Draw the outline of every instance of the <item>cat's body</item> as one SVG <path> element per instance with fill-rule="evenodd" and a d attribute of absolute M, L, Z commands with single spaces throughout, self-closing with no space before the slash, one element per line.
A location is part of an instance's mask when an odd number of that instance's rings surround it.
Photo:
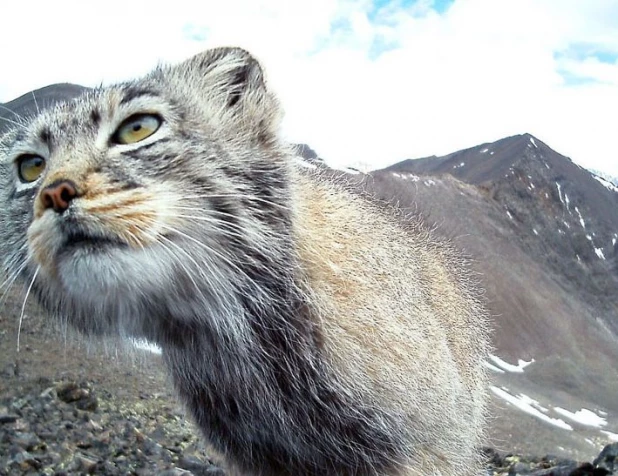
<path fill-rule="evenodd" d="M 259 65 L 242 49 L 219 49 L 206 52 L 178 66 L 158 69 L 144 79 L 90 92 L 76 100 L 46 111 L 0 139 L 0 252 L 10 278 L 17 273 L 49 312 L 64 318 L 87 334 L 116 334 L 145 338 L 158 343 L 177 389 L 211 446 L 225 461 L 230 474 L 262 476 L 477 474 L 477 447 L 483 426 L 486 384 L 482 361 L 487 351 L 486 316 L 462 261 L 448 245 L 434 239 L 419 222 L 404 230 L 394 210 L 383 210 L 298 166 L 278 139 L 279 109 L 275 99 L 265 87 Z"/>

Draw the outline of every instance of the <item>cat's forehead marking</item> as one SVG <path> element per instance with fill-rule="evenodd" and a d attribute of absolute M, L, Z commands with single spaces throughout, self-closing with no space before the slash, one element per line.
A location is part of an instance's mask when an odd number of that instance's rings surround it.
<path fill-rule="evenodd" d="M 63 142 L 77 140 L 82 137 L 91 137 L 103 123 L 112 120 L 117 112 L 118 106 L 122 98 L 122 93 L 114 88 L 93 91 L 71 101 L 59 104 L 36 117 L 29 127 L 29 137 L 37 139 L 49 146 L 50 148 Z"/>
<path fill-rule="evenodd" d="M 38 137 L 41 141 L 42 142 L 48 145 L 51 143 L 51 132 L 48 126 L 44 126 L 39 130 L 38 135 Z"/>
<path fill-rule="evenodd" d="M 147 97 L 158 98 L 159 94 L 155 91 L 150 88 L 143 87 L 142 85 L 131 85 L 123 90 L 123 96 L 119 104 L 121 106 L 129 103 L 133 101 L 138 98 Z"/>

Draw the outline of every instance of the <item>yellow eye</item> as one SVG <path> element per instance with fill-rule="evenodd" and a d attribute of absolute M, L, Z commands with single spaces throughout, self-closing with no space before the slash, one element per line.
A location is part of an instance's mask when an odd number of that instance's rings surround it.
<path fill-rule="evenodd" d="M 18 173 L 20 180 L 25 183 L 35 182 L 41 175 L 45 168 L 45 159 L 36 155 L 23 155 L 18 157 L 16 163 L 17 163 Z"/>
<path fill-rule="evenodd" d="M 137 114 L 132 116 L 131 116 L 122 123 L 113 134 L 112 141 L 117 144 L 131 144 L 139 142 L 154 134 L 159 128 L 162 122 L 159 116 L 152 114 Z"/>

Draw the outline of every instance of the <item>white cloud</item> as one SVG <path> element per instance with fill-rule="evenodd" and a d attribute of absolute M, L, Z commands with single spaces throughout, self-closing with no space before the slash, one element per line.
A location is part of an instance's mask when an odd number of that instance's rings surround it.
<path fill-rule="evenodd" d="M 609 60 L 618 55 L 618 4 L 613 0 L 457 0 L 442 15 L 431 9 L 431 2 L 425 1 L 408 6 L 376 8 L 370 1 L 324 0 L 305 2 L 239 0 L 224 2 L 123 2 L 111 0 L 98 4 L 72 1 L 37 2 L 25 0 L 3 8 L 4 23 L 0 33 L 0 100 L 5 100 L 52 82 L 67 81 L 91 85 L 128 78 L 143 73 L 160 61 L 178 61 L 202 49 L 223 44 L 236 44 L 252 50 L 264 63 L 273 86 L 278 92 L 287 111 L 284 131 L 291 140 L 307 142 L 327 159 L 341 164 L 360 161 L 374 163 L 376 168 L 404 158 L 441 154 L 518 133 L 530 132 L 581 164 L 618 175 L 618 153 L 614 144 L 615 112 L 618 108 L 618 64 Z"/>

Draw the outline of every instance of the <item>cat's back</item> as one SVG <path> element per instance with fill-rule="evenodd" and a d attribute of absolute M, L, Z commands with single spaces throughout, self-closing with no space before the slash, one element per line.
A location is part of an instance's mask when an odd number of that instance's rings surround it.
<path fill-rule="evenodd" d="M 479 444 L 485 416 L 486 373 L 482 363 L 488 351 L 487 315 L 477 285 L 466 260 L 449 242 L 428 229 L 419 218 L 406 217 L 389 205 L 379 204 L 349 189 L 341 180 L 333 182 L 318 174 L 298 172 L 294 182 L 295 242 L 304 270 L 305 285 L 319 315 L 323 330 L 324 345 L 333 366 L 350 386 L 369 403 L 381 406 L 393 413 L 406 416 L 410 429 L 443 457 L 461 474 L 468 474 L 475 446 Z M 415 464 L 423 468 L 420 474 L 441 474 L 433 465 L 437 456 L 421 451 Z"/>

